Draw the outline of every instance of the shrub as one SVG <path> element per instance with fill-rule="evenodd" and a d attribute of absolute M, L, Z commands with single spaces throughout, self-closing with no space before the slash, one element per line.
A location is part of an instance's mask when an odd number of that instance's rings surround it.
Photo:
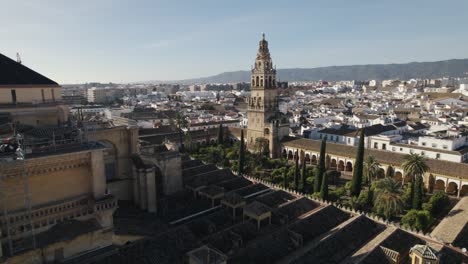
<path fill-rule="evenodd" d="M 335 202 L 339 200 L 340 200 L 340 198 L 346 195 L 346 189 L 343 187 L 341 187 L 334 190 L 330 190 L 329 193 L 329 200 Z"/>
<path fill-rule="evenodd" d="M 402 217 L 401 222 L 405 227 L 418 230 L 418 231 L 422 231 L 427 229 L 432 223 L 433 219 L 429 211 L 423 210 L 418 210 L 412 209 L 406 214 Z"/>
<path fill-rule="evenodd" d="M 351 189 L 351 182 L 349 181 L 347 182 L 346 182 L 345 186 L 345 190 L 347 190 L 347 191 Z"/>
<path fill-rule="evenodd" d="M 411 190 L 412 188 L 412 184 L 413 183 L 409 182 L 402 196 L 402 198 L 405 208 L 409 208 L 411 207 L 412 199 L 412 194 Z"/>
<path fill-rule="evenodd" d="M 354 201 L 353 206 L 356 210 L 364 210 L 372 206 L 372 191 L 364 190 L 362 190 L 360 194 L 355 201 L 353 200 Z"/>
<path fill-rule="evenodd" d="M 445 192 L 441 191 L 438 191 L 433 194 L 429 200 L 428 204 L 430 204 L 430 210 L 427 211 L 429 211 L 434 215 L 436 215 L 442 212 L 450 203 L 449 197 L 448 196 Z"/>

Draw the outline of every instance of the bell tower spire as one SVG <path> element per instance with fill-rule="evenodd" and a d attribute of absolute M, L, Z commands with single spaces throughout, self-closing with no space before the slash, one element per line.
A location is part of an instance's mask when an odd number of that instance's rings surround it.
<path fill-rule="evenodd" d="M 277 119 L 278 115 L 278 98 L 276 86 L 276 70 L 273 65 L 267 41 L 263 32 L 258 47 L 257 55 L 251 73 L 251 95 L 248 101 L 248 108 L 247 115 L 248 119 L 247 140 L 247 146 L 251 149 L 258 149 L 258 144 L 266 144 L 271 156 L 276 158 L 279 147 L 279 139 L 285 134 L 289 134 L 289 125 L 283 129 L 280 120 Z"/>

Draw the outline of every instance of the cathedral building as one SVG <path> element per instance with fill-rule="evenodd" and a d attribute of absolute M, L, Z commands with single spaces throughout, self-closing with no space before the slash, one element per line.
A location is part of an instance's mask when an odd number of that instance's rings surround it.
<path fill-rule="evenodd" d="M 260 42 L 255 64 L 251 72 L 251 96 L 248 100 L 248 106 L 247 115 L 248 119 L 247 140 L 247 145 L 250 150 L 255 151 L 267 151 L 271 157 L 278 157 L 280 154 L 280 142 L 283 137 L 289 134 L 289 125 L 286 119 L 278 109 L 278 97 L 276 77 L 276 70 L 273 65 L 265 35 L 263 34 Z"/>

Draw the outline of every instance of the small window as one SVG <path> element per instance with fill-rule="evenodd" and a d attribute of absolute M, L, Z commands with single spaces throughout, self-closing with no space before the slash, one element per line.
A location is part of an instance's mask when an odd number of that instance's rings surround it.
<path fill-rule="evenodd" d="M 426 146 L 426 142 L 422 142 L 422 146 Z"/>
<path fill-rule="evenodd" d="M 400 151 L 403 151 L 403 148 L 400 148 Z"/>
<path fill-rule="evenodd" d="M 396 151 L 396 148 L 394 147 L 392 147 L 392 151 Z"/>
<path fill-rule="evenodd" d="M 374 144 L 374 149 L 378 149 L 378 143 L 376 141 Z"/>
<path fill-rule="evenodd" d="M 448 146 L 447 145 L 443 145 L 443 149 L 448 149 Z"/>
<path fill-rule="evenodd" d="M 435 148 L 437 147 L 437 144 L 433 143 L 432 142 L 432 147 Z"/>
<path fill-rule="evenodd" d="M 440 153 L 437 153 L 436 155 L 436 159 L 440 159 Z"/>

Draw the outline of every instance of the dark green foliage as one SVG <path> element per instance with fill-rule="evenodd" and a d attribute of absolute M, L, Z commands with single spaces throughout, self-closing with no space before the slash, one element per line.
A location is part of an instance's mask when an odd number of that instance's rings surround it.
<path fill-rule="evenodd" d="M 224 144 L 224 130 L 222 124 L 220 124 L 218 131 L 218 139 L 217 143 L 221 145 L 222 144 Z"/>
<path fill-rule="evenodd" d="M 320 195 L 321 199 L 326 200 L 328 200 L 328 177 L 327 173 L 323 173 L 322 180 L 321 188 L 320 191 Z"/>
<path fill-rule="evenodd" d="M 288 186 L 288 175 L 287 170 L 284 170 L 283 173 L 283 184 L 284 188 L 287 188 Z"/>
<path fill-rule="evenodd" d="M 429 170 L 429 167 L 427 166 L 425 156 L 421 155 L 413 153 L 414 154 L 404 155 L 404 161 L 402 167 L 406 174 L 411 176 L 413 181 L 411 192 L 411 205 L 413 209 L 421 209 L 422 202 L 423 196 L 423 183 L 422 176 L 425 172 Z"/>
<path fill-rule="evenodd" d="M 314 185 L 313 192 L 316 193 L 320 191 L 321 183 L 321 177 L 319 177 L 321 171 L 317 165 L 314 169 Z"/>
<path fill-rule="evenodd" d="M 295 163 L 294 178 L 294 187 L 295 191 L 298 191 L 299 179 L 299 154 L 297 150 L 296 153 Z"/>
<path fill-rule="evenodd" d="M 244 134 L 242 129 L 241 131 L 241 137 L 239 153 L 239 170 L 238 168 L 239 175 L 243 175 L 244 174 L 245 156 L 245 151 Z"/>
<path fill-rule="evenodd" d="M 372 207 L 372 202 L 373 192 L 370 190 L 363 190 L 358 197 L 354 199 L 354 203 L 353 205 L 354 209 L 359 210 L 367 210 Z"/>
<path fill-rule="evenodd" d="M 339 200 L 342 197 L 346 195 L 346 191 L 345 187 L 341 187 L 334 190 L 330 190 L 329 193 L 329 200 L 335 202 Z"/>
<path fill-rule="evenodd" d="M 390 219 L 395 216 L 401 213 L 404 207 L 404 203 L 401 197 L 401 191 L 400 184 L 391 178 L 385 178 L 373 183 L 371 189 L 373 192 L 374 211 L 379 215 L 383 216 L 386 219 Z"/>
<path fill-rule="evenodd" d="M 395 173 L 395 172 L 392 166 L 389 166 L 386 172 L 386 177 L 391 178 L 393 178 Z"/>
<path fill-rule="evenodd" d="M 423 210 L 417 210 L 413 209 L 409 211 L 408 212 L 408 213 L 402 217 L 401 222 L 405 227 L 418 230 L 419 231 L 423 231 L 425 230 L 432 224 L 433 220 L 432 216 L 431 216 L 430 212 Z"/>
<path fill-rule="evenodd" d="M 430 211 L 432 215 L 437 215 L 443 212 L 445 208 L 449 206 L 450 205 L 450 201 L 448 196 L 445 192 L 441 191 L 436 191 L 431 197 L 428 202 L 428 203 L 423 204 L 423 209 L 426 210 Z"/>
<path fill-rule="evenodd" d="M 409 182 L 406 187 L 402 196 L 402 198 L 405 208 L 406 208 L 410 209 L 412 206 L 412 201 L 413 187 L 413 183 Z"/>
<path fill-rule="evenodd" d="M 364 138 L 365 140 L 364 128 L 361 130 L 359 142 L 356 156 L 352 179 L 351 183 L 351 187 L 350 191 L 352 196 L 359 196 L 362 186 L 363 173 L 364 151 Z"/>
<path fill-rule="evenodd" d="M 417 175 L 415 181 L 413 189 L 413 193 L 412 206 L 413 209 L 420 210 L 422 205 L 423 195 L 423 181 L 421 176 L 419 175 Z"/>
<path fill-rule="evenodd" d="M 306 188 L 307 171 L 305 159 L 305 155 L 302 161 L 302 172 L 301 176 L 302 182 L 302 192 L 305 192 Z"/>
<path fill-rule="evenodd" d="M 314 175 L 315 174 L 314 192 L 319 192 L 321 187 L 322 179 L 322 175 L 325 173 L 326 169 L 326 164 L 325 160 L 326 156 L 326 143 L 327 137 L 325 136 L 322 140 L 321 145 L 319 158 L 318 165 L 316 168 Z"/>

